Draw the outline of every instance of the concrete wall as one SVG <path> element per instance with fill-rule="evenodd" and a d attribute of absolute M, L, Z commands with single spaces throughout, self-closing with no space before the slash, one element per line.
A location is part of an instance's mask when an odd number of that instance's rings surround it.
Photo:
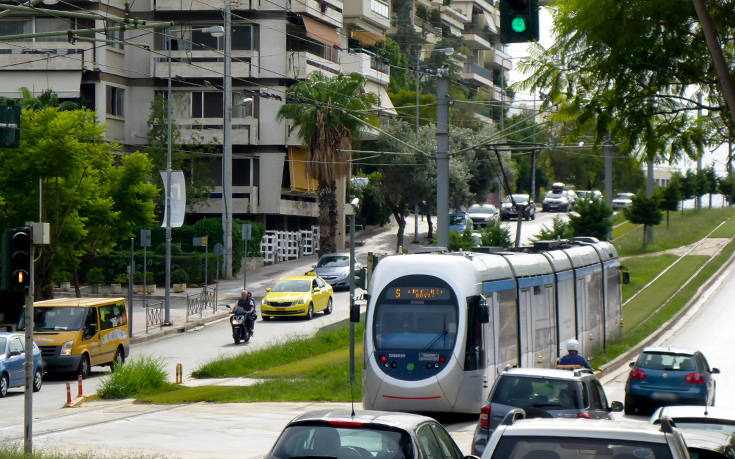
<path fill-rule="evenodd" d="M 260 159 L 259 182 L 260 186 L 259 195 L 259 209 L 260 213 L 271 214 L 279 214 L 281 210 L 281 193 L 283 170 L 285 165 L 286 153 L 273 151 L 273 153 L 263 153 L 258 155 Z"/>

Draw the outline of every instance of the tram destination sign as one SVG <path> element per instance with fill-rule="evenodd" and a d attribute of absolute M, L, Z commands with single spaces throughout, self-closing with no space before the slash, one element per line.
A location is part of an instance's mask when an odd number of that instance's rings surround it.
<path fill-rule="evenodd" d="M 445 288 L 427 287 L 396 287 L 387 289 L 387 300 L 450 300 L 450 294 L 449 290 Z"/>

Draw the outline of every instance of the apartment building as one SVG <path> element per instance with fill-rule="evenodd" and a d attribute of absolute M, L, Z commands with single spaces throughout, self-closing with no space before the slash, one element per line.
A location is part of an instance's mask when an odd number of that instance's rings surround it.
<path fill-rule="evenodd" d="M 224 0 L 137 0 L 70 1 L 47 7 L 55 10 L 94 13 L 101 18 L 66 18 L 51 14 L 33 15 L 15 12 L 0 19 L 0 36 L 94 27 L 102 29 L 94 38 L 121 41 L 114 43 L 79 41 L 70 44 L 64 36 L 0 42 L 0 96 L 20 97 L 20 87 L 27 87 L 37 94 L 49 88 L 63 99 L 76 99 L 95 109 L 101 122 L 107 123 L 107 136 L 131 151 L 144 148 L 147 140 L 149 110 L 156 94 L 164 93 L 171 78 L 173 119 L 185 144 L 207 142 L 220 146 L 223 136 L 223 84 L 224 64 L 223 39 L 212 35 L 203 29 L 223 23 Z M 384 60 L 364 48 L 384 40 L 391 27 L 394 0 L 348 0 L 230 0 L 232 15 L 232 201 L 234 218 L 258 219 L 269 229 L 303 229 L 315 224 L 318 211 L 315 182 L 305 174 L 304 152 L 287 123 L 275 117 L 285 100 L 285 89 L 315 70 L 328 74 L 357 71 L 366 77 L 368 90 L 378 95 L 383 114 L 396 113 L 386 92 L 391 68 Z M 510 69 L 509 58 L 497 49 L 498 10 L 485 0 L 455 0 L 450 4 L 416 0 L 413 7 L 438 8 L 443 26 L 425 35 L 426 47 L 445 34 L 464 38 L 473 55 L 466 56 L 464 80 L 491 93 L 498 90 L 502 73 Z M 207 174 L 216 184 L 209 199 L 189 211 L 200 216 L 219 216 L 222 212 L 222 157 L 216 153 L 207 155 L 207 166 L 200 171 L 185 171 L 189 180 L 196 180 L 198 174 Z M 128 29 L 123 32 L 103 31 L 114 24 L 102 19 L 102 15 L 151 21 L 173 21 L 174 26 L 164 29 Z M 338 247 L 345 232 L 340 228 Z"/>

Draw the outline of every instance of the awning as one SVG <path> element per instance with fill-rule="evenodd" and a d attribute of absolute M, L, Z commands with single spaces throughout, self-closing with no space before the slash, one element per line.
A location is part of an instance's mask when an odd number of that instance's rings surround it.
<path fill-rule="evenodd" d="M 486 24 L 489 29 L 493 34 L 497 34 L 498 32 L 495 22 L 491 14 L 487 11 L 483 9 L 482 11 L 485 18 Z"/>
<path fill-rule="evenodd" d="M 342 47 L 342 44 L 335 28 L 326 24 L 313 19 L 305 15 L 301 15 L 306 31 L 307 36 L 322 43 L 333 46 Z"/>
<path fill-rule="evenodd" d="M 397 113 L 387 92 L 385 88 L 381 87 L 379 91 L 379 96 L 381 112 L 385 114 L 392 115 L 396 115 Z"/>
<path fill-rule="evenodd" d="M 80 97 L 80 91 L 81 71 L 8 71 L 4 70 L 0 79 L 0 96 L 8 98 L 19 98 L 22 96 L 20 88 L 25 87 L 31 91 L 34 96 L 38 96 L 48 89 L 52 90 L 57 94 L 59 98 L 76 98 Z"/>

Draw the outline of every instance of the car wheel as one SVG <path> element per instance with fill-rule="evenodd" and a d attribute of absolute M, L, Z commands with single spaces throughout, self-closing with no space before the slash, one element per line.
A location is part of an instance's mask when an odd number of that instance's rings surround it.
<path fill-rule="evenodd" d="M 310 320 L 313 318 L 313 314 L 314 310 L 313 303 L 310 303 L 308 309 L 306 316 L 307 321 L 308 320 Z"/>
<path fill-rule="evenodd" d="M 268 321 L 272 318 L 270 316 L 262 315 L 261 316 L 262 320 L 264 321 Z"/>
<path fill-rule="evenodd" d="M 6 397 L 9 385 L 8 375 L 7 374 L 3 374 L 0 378 L 0 398 Z"/>
<path fill-rule="evenodd" d="M 41 370 L 37 368 L 34 373 L 33 382 L 33 387 L 32 385 L 33 392 L 38 392 L 41 390 L 42 384 L 42 374 Z"/>
<path fill-rule="evenodd" d="M 323 313 L 326 315 L 331 314 L 333 309 L 333 301 L 331 297 L 328 300 L 327 306 Z"/>
<path fill-rule="evenodd" d="M 630 415 L 635 414 L 636 410 L 636 408 L 633 402 L 633 398 L 626 394 L 624 401 L 624 414 L 626 415 Z"/>
<path fill-rule="evenodd" d="M 77 372 L 77 374 L 82 376 L 83 379 L 89 378 L 88 377 L 90 373 L 90 364 L 89 357 L 85 354 L 84 354 L 81 359 Z"/>
<path fill-rule="evenodd" d="M 120 347 L 118 347 L 112 362 L 110 363 L 110 367 L 112 371 L 116 371 L 114 370 L 119 366 L 123 365 L 125 360 L 124 353 L 123 349 Z"/>

